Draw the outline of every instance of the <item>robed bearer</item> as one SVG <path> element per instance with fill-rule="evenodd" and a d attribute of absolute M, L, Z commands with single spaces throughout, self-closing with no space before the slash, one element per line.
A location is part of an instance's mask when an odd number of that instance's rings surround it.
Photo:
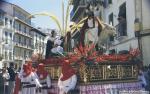
<path fill-rule="evenodd" d="M 31 68 L 30 64 L 26 63 L 28 64 L 24 64 L 23 67 L 23 71 L 20 75 L 19 77 L 21 80 L 21 85 L 22 83 L 21 87 L 22 86 L 21 90 L 21 94 L 36 94 L 36 90 L 38 88 L 39 90 L 42 86 L 39 81 L 36 74 L 32 71 L 32 66 Z"/>
<path fill-rule="evenodd" d="M 75 71 L 71 66 L 69 60 L 65 60 L 62 65 L 62 72 L 60 77 L 59 78 L 58 82 L 58 86 L 60 90 L 59 94 L 67 94 L 69 91 L 74 90 L 77 82 L 77 77 Z"/>
<path fill-rule="evenodd" d="M 37 71 L 37 75 L 39 79 L 40 83 L 42 86 L 41 90 L 38 90 L 37 94 L 48 94 L 48 90 L 50 89 L 51 85 L 51 81 L 50 76 L 46 70 L 44 68 L 44 64 L 42 63 L 41 62 L 38 66 Z"/>

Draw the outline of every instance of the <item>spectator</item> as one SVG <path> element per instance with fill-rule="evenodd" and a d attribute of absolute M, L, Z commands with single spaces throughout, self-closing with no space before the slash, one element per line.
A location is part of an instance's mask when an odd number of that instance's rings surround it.
<path fill-rule="evenodd" d="M 9 83 L 9 91 L 8 89 L 9 94 L 13 94 L 15 83 L 15 76 L 16 74 L 14 70 L 14 65 L 12 61 L 10 64 L 10 67 L 8 68 L 8 72 L 10 76 Z"/>
<path fill-rule="evenodd" d="M 146 80 L 146 84 L 147 83 L 145 87 L 146 92 L 147 91 L 150 91 L 150 66 L 149 64 L 148 69 L 145 73 L 144 75 Z"/>
<path fill-rule="evenodd" d="M 2 73 L 2 69 L 0 69 L 0 94 L 4 94 L 3 92 L 4 88 L 3 90 L 4 86 L 4 83 Z"/>
<path fill-rule="evenodd" d="M 10 78 L 8 71 L 7 72 L 6 68 L 3 68 L 3 74 L 4 86 L 4 94 L 11 94 L 9 93 L 8 93 L 9 81 L 8 81 Z"/>
<path fill-rule="evenodd" d="M 138 80 L 139 80 L 143 89 L 144 89 L 147 84 L 146 81 L 144 74 L 144 69 L 143 68 L 139 70 Z"/>

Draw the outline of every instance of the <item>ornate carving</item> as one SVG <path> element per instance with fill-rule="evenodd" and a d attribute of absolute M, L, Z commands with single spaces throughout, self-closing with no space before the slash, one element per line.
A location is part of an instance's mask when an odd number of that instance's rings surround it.
<path fill-rule="evenodd" d="M 121 63 L 112 63 L 114 64 L 106 63 L 90 64 L 83 63 L 78 66 L 73 66 L 77 72 L 78 80 L 79 81 L 85 83 L 93 82 L 104 81 L 122 81 L 137 80 L 138 70 L 137 64 L 133 63 L 126 63 L 128 64 L 123 63 L 119 62 Z M 53 80 L 57 80 L 60 75 L 61 71 L 61 67 L 57 65 L 48 65 L 47 67 L 46 65 L 46 69 L 50 74 L 50 75 Z"/>

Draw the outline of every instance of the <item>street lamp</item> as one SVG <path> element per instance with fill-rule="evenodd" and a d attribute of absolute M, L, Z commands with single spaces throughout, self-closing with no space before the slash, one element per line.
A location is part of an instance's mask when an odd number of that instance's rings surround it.
<path fill-rule="evenodd" d="M 135 32 L 135 37 L 140 37 L 140 23 L 139 18 L 136 18 L 134 22 L 134 24 L 135 28 L 134 26 Z"/>
<path fill-rule="evenodd" d="M 136 18 L 134 22 L 134 27 L 135 33 L 135 37 L 137 37 L 138 41 L 138 47 L 141 53 L 141 59 L 142 57 L 142 50 L 140 38 L 141 38 L 140 34 L 141 28 L 141 24 L 139 18 Z"/>

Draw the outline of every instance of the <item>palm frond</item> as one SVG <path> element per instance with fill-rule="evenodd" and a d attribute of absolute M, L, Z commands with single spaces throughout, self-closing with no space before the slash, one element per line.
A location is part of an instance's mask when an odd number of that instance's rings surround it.
<path fill-rule="evenodd" d="M 41 13 L 36 13 L 31 15 L 26 19 L 28 19 L 34 16 L 49 16 L 57 25 L 59 29 L 59 30 L 61 33 L 62 35 L 62 29 L 59 21 L 57 17 L 53 14 L 46 12 L 39 12 Z"/>

